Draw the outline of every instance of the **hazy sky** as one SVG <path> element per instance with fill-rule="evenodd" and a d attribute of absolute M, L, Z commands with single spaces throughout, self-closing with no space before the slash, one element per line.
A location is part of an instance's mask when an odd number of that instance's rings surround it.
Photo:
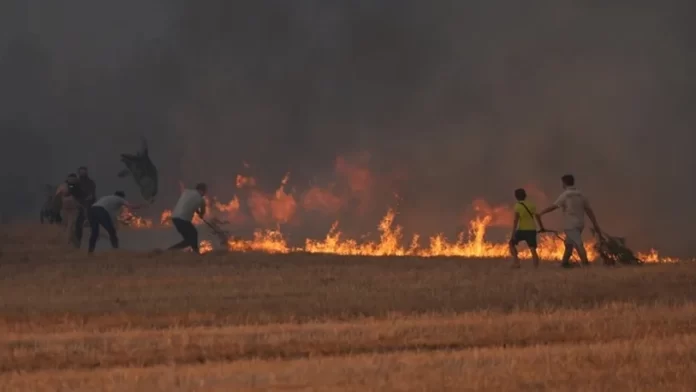
<path fill-rule="evenodd" d="M 401 222 L 422 231 L 448 230 L 462 223 L 454 220 L 476 196 L 497 203 L 510 201 L 513 188 L 533 182 L 551 197 L 559 192 L 559 176 L 571 171 L 592 201 L 607 231 L 628 236 L 632 241 L 676 253 L 696 253 L 691 233 L 696 216 L 694 170 L 696 84 L 694 80 L 696 32 L 690 19 L 696 10 L 691 1 L 517 1 L 313 0 L 187 1 L 9 0 L 0 4 L 0 106 L 2 215 L 36 214 L 37 193 L 45 182 L 56 183 L 82 163 L 90 166 L 101 194 L 132 186 L 116 178 L 119 153 L 137 150 L 141 134 L 149 138 L 152 155 L 161 172 L 159 208 L 168 208 L 178 194 L 178 181 L 207 181 L 217 194 L 229 197 L 234 193 L 234 178 L 245 160 L 251 163 L 262 187 L 272 192 L 288 170 L 298 193 L 312 181 L 331 181 L 336 157 L 368 152 L 376 179 L 373 225 L 393 195 L 385 181 L 400 173 Z"/>

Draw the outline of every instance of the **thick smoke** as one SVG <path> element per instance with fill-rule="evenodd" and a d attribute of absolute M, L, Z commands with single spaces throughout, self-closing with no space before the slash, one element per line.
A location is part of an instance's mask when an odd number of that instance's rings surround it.
<path fill-rule="evenodd" d="M 640 246 L 655 246 L 673 254 L 696 253 L 690 234 L 696 216 L 693 154 L 696 87 L 690 71 L 696 68 L 693 50 L 695 31 L 689 18 L 695 8 L 687 1 L 423 1 L 407 0 L 185 1 L 55 2 L 37 0 L 3 2 L 0 11 L 4 32 L 0 37 L 0 127 L 2 134 L 2 215 L 34 214 L 42 184 L 57 182 L 80 164 L 89 164 L 102 194 L 124 186 L 114 175 L 119 168 L 118 153 L 138 149 L 140 135 L 148 137 L 162 176 L 160 208 L 168 207 L 178 192 L 178 181 L 207 181 L 219 196 L 231 196 L 243 161 L 250 162 L 262 187 L 272 190 L 288 170 L 297 189 L 332 177 L 336 156 L 369 152 L 371 168 L 382 182 L 398 173 L 404 174 L 391 191 L 381 182 L 370 226 L 392 200 L 392 191 L 400 195 L 401 224 L 428 233 L 460 227 L 462 213 L 475 196 L 497 203 L 510 202 L 513 188 L 533 183 L 552 198 L 559 190 L 559 176 L 571 171 L 593 202 L 606 231 L 625 235 Z"/>

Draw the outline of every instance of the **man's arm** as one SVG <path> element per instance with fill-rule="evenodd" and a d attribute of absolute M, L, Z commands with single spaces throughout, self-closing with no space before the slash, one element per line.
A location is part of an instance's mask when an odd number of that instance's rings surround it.
<path fill-rule="evenodd" d="M 535 214 L 534 216 L 536 220 L 539 230 L 540 231 L 544 231 L 546 230 L 544 226 L 540 215 L 539 214 Z"/>
<path fill-rule="evenodd" d="M 535 214 L 537 217 L 538 218 L 559 208 L 559 206 L 554 204 L 540 211 L 539 213 Z"/>
<path fill-rule="evenodd" d="M 199 209 L 198 213 L 201 218 L 202 218 L 205 216 L 206 212 L 206 205 L 205 200 L 204 198 Z"/>
<path fill-rule="evenodd" d="M 595 230 L 598 234 L 601 234 L 601 230 L 596 219 L 596 217 L 593 210 L 590 205 L 586 202 L 585 205 L 585 212 L 589 218 Z"/>
<path fill-rule="evenodd" d="M 550 206 L 540 211 L 536 216 L 539 217 L 551 212 L 554 211 L 562 206 L 565 200 L 565 193 L 560 195 L 556 201 Z"/>

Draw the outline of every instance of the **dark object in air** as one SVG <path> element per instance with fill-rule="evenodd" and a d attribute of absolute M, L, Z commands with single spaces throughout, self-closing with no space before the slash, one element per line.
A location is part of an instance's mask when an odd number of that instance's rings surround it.
<path fill-rule="evenodd" d="M 118 177 L 123 178 L 128 176 L 132 176 L 139 188 L 140 192 L 144 199 L 152 203 L 158 191 L 158 173 L 156 167 L 149 158 L 147 142 L 144 138 L 142 150 L 138 152 L 134 155 L 130 154 L 121 154 L 121 160 L 127 168 L 117 173 Z"/>
<path fill-rule="evenodd" d="M 625 238 L 612 236 L 605 233 L 600 233 L 598 236 L 599 239 L 594 246 L 595 250 L 602 259 L 605 265 L 615 265 L 618 263 L 626 265 L 640 265 L 644 262 L 640 260 L 631 249 L 626 246 Z M 598 234 L 594 231 L 593 229 L 594 234 Z"/>

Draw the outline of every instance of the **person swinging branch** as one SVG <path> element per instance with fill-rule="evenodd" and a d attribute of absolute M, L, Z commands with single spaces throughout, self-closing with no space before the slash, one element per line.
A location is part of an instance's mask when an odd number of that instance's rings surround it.
<path fill-rule="evenodd" d="M 172 212 L 172 222 L 178 232 L 183 238 L 183 240 L 169 248 L 171 250 L 191 247 L 194 253 L 199 254 L 198 232 L 192 222 L 192 220 L 195 212 L 202 218 L 206 215 L 206 206 L 204 197 L 207 193 L 207 186 L 203 183 L 198 183 L 195 189 L 185 189 L 182 193 Z"/>
<path fill-rule="evenodd" d="M 561 265 L 566 268 L 571 266 L 570 259 L 574 248 L 577 252 L 583 265 L 589 265 L 587 253 L 583 243 L 582 236 L 585 221 L 583 216 L 587 215 L 592 223 L 597 235 L 601 235 L 601 231 L 593 210 L 590 205 L 587 199 L 575 186 L 575 180 L 572 174 L 563 175 L 561 180 L 564 191 L 558 198 L 553 205 L 546 208 L 539 212 L 538 216 L 540 217 L 559 208 L 563 211 L 564 219 L 565 247 Z"/>
<path fill-rule="evenodd" d="M 89 241 L 88 253 L 93 253 L 95 249 L 99 236 L 100 226 L 107 230 L 113 250 L 119 248 L 119 241 L 115 226 L 117 219 L 122 207 L 132 210 L 140 209 L 143 205 L 135 205 L 128 202 L 125 198 L 125 193 L 121 191 L 117 191 L 112 195 L 108 195 L 100 198 L 88 209 L 88 219 L 91 230 Z"/>

